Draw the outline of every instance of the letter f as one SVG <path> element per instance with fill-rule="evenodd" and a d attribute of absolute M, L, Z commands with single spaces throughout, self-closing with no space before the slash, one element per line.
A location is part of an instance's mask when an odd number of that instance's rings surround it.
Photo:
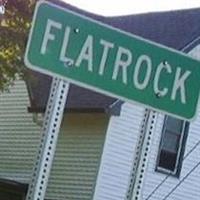
<path fill-rule="evenodd" d="M 61 27 L 63 26 L 59 23 L 52 20 L 48 19 L 47 22 L 45 33 L 44 35 L 42 44 L 40 52 L 41 54 L 45 54 L 47 49 L 48 41 L 50 40 L 54 41 L 52 40 L 55 40 L 55 34 L 54 36 L 51 32 L 51 28 L 53 27 L 59 29 L 63 28 Z"/>

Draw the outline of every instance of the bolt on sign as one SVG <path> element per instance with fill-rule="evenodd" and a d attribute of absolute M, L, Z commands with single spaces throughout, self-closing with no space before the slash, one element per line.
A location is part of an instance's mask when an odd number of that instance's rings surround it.
<path fill-rule="evenodd" d="M 190 120 L 195 116 L 199 97 L 200 83 L 200 62 L 197 61 L 180 52 L 152 42 L 139 37 L 104 24 L 48 2 L 42 1 L 37 4 L 33 20 L 33 24 L 26 51 L 25 60 L 26 65 L 30 68 L 46 74 L 63 78 L 74 84 L 100 92 L 110 96 L 116 97 L 122 100 L 132 102 L 137 102 L 149 108 L 179 117 L 183 119 Z"/>

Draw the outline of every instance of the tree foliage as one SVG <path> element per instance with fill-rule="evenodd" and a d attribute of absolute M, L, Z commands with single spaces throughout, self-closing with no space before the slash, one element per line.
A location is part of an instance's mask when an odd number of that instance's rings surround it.
<path fill-rule="evenodd" d="M 37 0 L 0 0 L 0 5 L 5 4 L 5 13 L 0 13 L 0 91 L 7 89 L 10 84 L 12 84 L 15 79 L 17 74 L 22 77 L 23 77 L 25 69 L 23 59 L 27 40 L 30 27 L 31 27 L 31 22 L 35 4 Z"/>

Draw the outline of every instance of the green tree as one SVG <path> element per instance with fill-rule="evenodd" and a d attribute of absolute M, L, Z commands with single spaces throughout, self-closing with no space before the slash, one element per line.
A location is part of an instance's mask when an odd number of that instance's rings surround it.
<path fill-rule="evenodd" d="M 23 77 L 25 70 L 23 59 L 27 40 L 30 27 L 31 27 L 31 22 L 35 4 L 37 0 L 0 0 L 0 4 L 1 8 L 5 7 L 5 13 L 1 12 L 0 15 L 0 91 L 7 89 L 9 85 L 13 83 L 17 76 L 16 75 Z"/>

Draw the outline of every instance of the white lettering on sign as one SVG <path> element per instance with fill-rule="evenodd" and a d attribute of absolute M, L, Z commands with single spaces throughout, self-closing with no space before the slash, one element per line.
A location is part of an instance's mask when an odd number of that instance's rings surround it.
<path fill-rule="evenodd" d="M 152 66 L 152 62 L 149 56 L 145 55 L 141 55 L 138 59 L 136 63 L 134 75 L 133 73 L 133 80 L 134 86 L 138 89 L 143 90 L 147 87 L 151 76 Z M 146 69 L 146 71 L 144 79 L 142 82 L 139 82 L 139 74 L 145 69 L 141 68 L 143 63 L 145 63 Z"/>
<path fill-rule="evenodd" d="M 84 59 L 85 60 L 88 62 L 88 71 L 91 71 L 92 73 L 93 69 L 93 37 L 90 35 L 88 35 L 87 39 L 86 39 L 84 44 L 79 55 L 75 64 L 75 65 L 79 67 Z"/>
<path fill-rule="evenodd" d="M 67 52 L 69 53 L 71 48 L 73 48 L 73 44 L 69 44 L 70 38 L 70 34 L 72 34 L 71 27 L 68 26 L 64 27 L 59 23 L 48 18 L 47 22 L 40 51 L 42 55 L 49 53 L 48 49 L 49 41 L 55 42 L 55 30 L 52 34 L 52 29 L 55 29 L 57 31 L 63 31 L 64 35 L 62 40 L 59 58 L 60 61 L 64 63 L 69 61 L 77 67 L 85 66 L 82 63 L 85 61 L 87 64 L 87 71 L 89 72 L 96 73 L 100 76 L 106 75 L 106 68 L 112 68 L 113 70 L 111 74 L 109 74 L 110 79 L 116 81 L 121 75 L 121 82 L 126 85 L 129 83 L 135 88 L 139 90 L 144 90 L 153 83 L 152 91 L 155 95 L 159 94 L 159 98 L 168 95 L 171 100 L 174 101 L 178 98 L 182 104 L 187 104 L 186 93 L 187 93 L 186 84 L 191 74 L 191 71 L 185 70 L 178 67 L 176 68 L 171 66 L 166 62 L 162 62 L 156 66 L 155 75 L 153 77 L 153 64 L 150 56 L 146 55 L 139 55 L 135 59 L 135 66 L 133 66 L 133 53 L 130 49 L 119 46 L 113 43 L 102 38 L 99 39 L 99 41 L 95 40 L 92 35 L 87 35 L 84 41 L 80 41 L 81 45 L 78 55 L 74 55 L 75 58 L 71 58 L 67 56 Z M 162 80 L 161 78 L 166 76 L 173 76 L 173 86 L 171 89 L 169 85 L 164 86 L 161 84 Z M 100 57 L 96 58 L 95 56 L 95 51 L 94 47 L 102 49 Z M 100 60 L 95 71 L 93 64 L 95 59 Z M 110 59 L 112 59 L 113 66 L 108 65 Z M 131 66 L 133 69 L 133 74 L 129 74 Z"/>
<path fill-rule="evenodd" d="M 110 49 L 114 48 L 114 44 L 102 39 L 100 41 L 101 46 L 102 44 L 104 48 L 103 51 L 102 57 L 100 63 L 99 70 L 99 74 L 102 75 L 103 75 L 105 67 L 106 62 L 108 57 L 108 52 L 109 54 Z"/>
<path fill-rule="evenodd" d="M 65 31 L 63 43 L 61 49 L 60 55 L 60 59 L 62 62 L 66 62 L 72 59 L 70 57 L 69 59 L 66 55 L 68 45 L 70 32 L 71 31 L 70 27 L 67 26 L 65 29 Z"/>
<path fill-rule="evenodd" d="M 122 71 L 122 80 L 124 84 L 127 84 L 127 67 L 131 64 L 132 60 L 132 54 L 130 50 L 122 47 L 119 47 L 117 53 L 115 62 L 114 67 L 114 69 L 112 77 L 113 80 L 116 80 L 119 73 L 119 70 L 121 67 Z M 126 60 L 122 58 L 125 57 L 126 57 Z"/>
<path fill-rule="evenodd" d="M 171 66 L 167 63 L 163 63 L 163 62 L 159 64 L 156 71 L 155 75 L 154 82 L 153 86 L 155 94 L 159 94 L 161 97 L 165 96 L 168 92 L 168 88 L 165 87 L 161 89 L 159 88 L 160 76 L 164 69 L 168 74 L 171 74 L 172 72 Z"/>
<path fill-rule="evenodd" d="M 172 92 L 171 99 L 174 100 L 176 99 L 176 95 L 179 90 L 180 92 L 181 101 L 184 105 L 186 102 L 186 98 L 185 83 L 186 79 L 188 78 L 191 73 L 191 71 L 186 71 L 181 77 L 181 69 L 182 68 L 178 67 L 176 73 L 173 87 Z"/>
<path fill-rule="evenodd" d="M 49 19 L 48 18 L 47 23 L 45 33 L 44 35 L 42 44 L 40 52 L 42 53 L 40 54 L 45 54 L 47 49 L 48 41 L 50 40 L 54 41 L 52 40 L 55 40 L 55 35 L 51 33 L 52 26 L 53 27 L 57 29 L 62 29 L 62 24 L 59 23 Z"/>

